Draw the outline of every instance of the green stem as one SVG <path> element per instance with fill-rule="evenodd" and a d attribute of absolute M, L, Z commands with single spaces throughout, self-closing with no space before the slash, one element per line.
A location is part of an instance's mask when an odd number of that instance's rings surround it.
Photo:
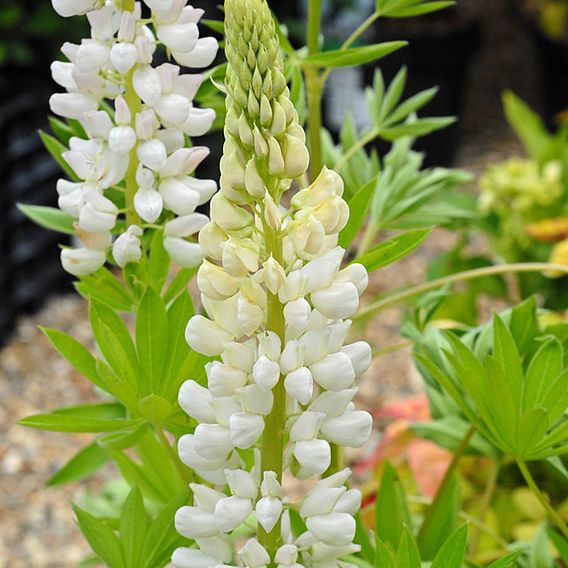
<path fill-rule="evenodd" d="M 525 462 L 521 460 L 517 460 L 517 464 L 527 484 L 544 508 L 550 517 L 561 531 L 564 537 L 568 539 L 568 527 L 559 514 L 553 507 L 537 485 Z"/>
<path fill-rule="evenodd" d="M 350 147 L 334 165 L 333 169 L 338 173 L 346 166 L 349 161 L 356 153 L 373 140 L 380 135 L 380 131 L 378 128 L 374 128 L 359 139 L 354 145 Z"/>
<path fill-rule="evenodd" d="M 172 446 L 166 436 L 160 424 L 155 423 L 152 425 L 157 437 L 166 450 L 178 472 L 183 483 L 186 485 L 191 481 L 191 473 L 187 467 L 182 463 L 177 453 Z"/>
<path fill-rule="evenodd" d="M 126 176 L 126 189 L 125 193 L 126 215 L 126 222 L 127 226 L 141 224 L 141 220 L 134 207 L 134 197 L 137 191 L 138 187 L 136 179 L 136 175 L 139 163 L 137 155 L 137 143 L 129 154 L 129 164 Z M 131 125 L 135 130 L 135 125 L 136 114 L 142 110 L 142 104 L 134 89 L 132 81 L 136 66 L 127 74 L 124 98 L 129 108 L 131 115 Z M 124 11 L 133 12 L 135 7 L 135 0 L 122 0 L 122 7 Z"/>
<path fill-rule="evenodd" d="M 438 508 L 448 486 L 457 468 L 458 464 L 466 449 L 472 436 L 475 432 L 475 426 L 471 425 L 454 453 L 449 466 L 431 504 L 428 508 L 417 537 L 418 543 L 422 540 L 434 519 L 434 515 Z"/>
<path fill-rule="evenodd" d="M 361 256 L 367 252 L 371 246 L 378 232 L 379 228 L 377 224 L 371 220 L 367 223 L 367 226 L 360 243 L 357 252 L 357 257 Z"/>
<path fill-rule="evenodd" d="M 485 489 L 481 500 L 478 514 L 476 518 L 477 523 L 474 524 L 474 531 L 469 546 L 469 553 L 471 557 L 474 557 L 476 552 L 480 536 L 482 531 L 481 527 L 484 526 L 484 522 L 497 486 L 497 482 L 501 468 L 501 459 L 496 459 L 491 461 L 491 468 L 485 484 Z"/>
<path fill-rule="evenodd" d="M 282 483 L 284 440 L 286 417 L 286 392 L 284 386 L 284 379 L 282 375 L 273 390 L 274 402 L 272 410 L 266 418 L 264 434 L 262 438 L 261 457 L 261 472 L 274 471 Z M 277 296 L 267 291 L 267 320 L 266 329 L 275 332 L 280 338 L 283 346 L 285 341 L 285 323 L 282 305 Z M 259 541 L 265 548 L 272 559 L 281 544 L 280 520 L 269 534 L 259 524 L 257 537 Z M 265 226 L 265 235 L 268 254 L 272 255 L 279 264 L 283 265 L 282 241 L 278 231 Z"/>
<path fill-rule="evenodd" d="M 370 304 L 361 310 L 354 316 L 353 320 L 360 320 L 365 318 L 387 308 L 410 299 L 416 296 L 448 284 L 475 279 L 487 276 L 510 273 L 531 272 L 544 272 L 548 271 L 568 274 L 568 266 L 559 264 L 541 263 L 518 263 L 516 264 L 508 264 L 469 270 L 437 279 L 389 295 Z"/>
<path fill-rule="evenodd" d="M 305 70 L 305 75 L 307 92 L 308 110 L 307 123 L 308 121 L 308 132 L 310 156 L 310 176 L 313 181 L 321 170 L 323 165 L 321 145 L 321 139 L 322 117 L 321 111 L 323 87 L 318 70 L 312 66 L 308 66 Z M 321 27 L 321 10 L 322 0 L 309 0 L 308 11 L 307 44 L 308 54 L 314 54 L 319 52 L 319 42 Z"/>

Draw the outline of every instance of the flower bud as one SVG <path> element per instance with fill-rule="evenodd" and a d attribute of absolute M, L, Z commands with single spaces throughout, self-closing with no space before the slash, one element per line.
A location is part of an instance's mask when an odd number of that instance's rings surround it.
<path fill-rule="evenodd" d="M 322 437 L 329 441 L 338 445 L 356 448 L 360 448 L 368 439 L 370 435 L 372 427 L 372 417 L 367 411 L 349 411 L 340 416 L 326 420 L 322 425 L 321 430 Z"/>
<path fill-rule="evenodd" d="M 222 262 L 223 266 L 228 273 L 236 277 L 243 277 L 258 270 L 259 246 L 250 239 L 240 239 L 231 237 L 225 243 L 222 250 Z"/>
<path fill-rule="evenodd" d="M 354 518 L 350 515 L 345 513 L 334 513 L 336 512 L 325 515 L 318 515 L 307 519 L 306 524 L 309 531 L 320 541 L 331 546 L 342 546 L 352 543 L 355 533 L 356 526 Z"/>
<path fill-rule="evenodd" d="M 248 193 L 255 197 L 261 197 L 265 195 L 266 189 L 264 182 L 260 176 L 257 169 L 256 163 L 254 158 L 251 158 L 247 163 L 245 170 L 245 186 Z"/>
<path fill-rule="evenodd" d="M 212 401 L 212 397 L 210 391 L 192 380 L 188 380 L 182 384 L 179 392 L 178 401 L 183 410 L 190 416 L 201 423 L 215 423 L 215 416 Z"/>
<path fill-rule="evenodd" d="M 175 515 L 175 526 L 177 531 L 184 536 L 191 539 L 211 537 L 218 534 L 218 530 L 215 517 L 212 513 L 204 511 L 197 507 L 189 506 L 179 508 Z"/>
<path fill-rule="evenodd" d="M 301 367 L 291 372 L 286 375 L 286 376 L 284 385 L 287 393 L 301 404 L 304 405 L 308 404 L 311 400 L 314 392 L 313 385 L 313 379 L 311 373 L 307 367 Z"/>
<path fill-rule="evenodd" d="M 77 277 L 88 275 L 94 272 L 104 265 L 106 259 L 106 255 L 104 251 L 93 250 L 86 248 L 80 248 L 76 249 L 63 249 L 61 252 L 61 262 L 65 271 Z"/>
<path fill-rule="evenodd" d="M 110 232 L 96 233 L 92 233 L 85 231 L 79 227 L 78 223 L 74 223 L 73 227 L 75 231 L 76 236 L 87 249 L 106 252 L 112 242 L 112 235 Z"/>
<path fill-rule="evenodd" d="M 280 377 L 280 365 L 276 362 L 270 359 L 265 355 L 261 355 L 253 367 L 253 374 L 252 372 L 253 379 L 257 384 L 267 389 L 272 389 L 277 383 Z"/>
<path fill-rule="evenodd" d="M 269 154 L 268 161 L 268 170 L 271 175 L 281 175 L 284 171 L 284 166 L 285 166 L 281 148 L 278 142 L 274 137 L 270 137 L 268 141 Z"/>
<path fill-rule="evenodd" d="M 118 213 L 118 209 L 111 200 L 105 197 L 96 190 L 88 190 L 84 194 L 85 203 L 80 211 L 79 218 L 79 227 L 85 231 L 93 233 L 98 233 L 110 231 L 114 227 Z"/>
<path fill-rule="evenodd" d="M 277 294 L 286 281 L 286 274 L 282 266 L 271 256 L 263 263 L 264 273 L 264 277 L 267 289 L 273 294 Z"/>
<path fill-rule="evenodd" d="M 239 288 L 239 284 L 237 280 L 226 272 L 224 269 L 205 260 L 201 265 L 197 274 L 197 283 L 200 291 L 207 296 L 215 300 L 225 300 L 236 294 Z"/>
<path fill-rule="evenodd" d="M 205 254 L 209 257 L 218 261 L 222 259 L 222 250 L 224 244 L 228 238 L 227 234 L 223 230 L 216 222 L 211 222 L 205 225 L 204 225 L 199 234 L 199 242 Z"/>
<path fill-rule="evenodd" d="M 262 434 L 265 425 L 263 417 L 255 414 L 241 413 L 231 415 L 229 423 L 231 432 L 231 438 L 234 445 L 240 449 L 246 449 L 252 447 L 258 440 Z"/>
<path fill-rule="evenodd" d="M 118 266 L 122 267 L 131 262 L 139 262 L 142 256 L 141 244 L 140 239 L 143 233 L 142 229 L 136 225 L 131 225 L 127 230 L 127 231 L 118 237 L 113 246 L 113 256 Z"/>
<path fill-rule="evenodd" d="M 223 532 L 229 532 L 235 529 L 245 522 L 252 511 L 252 505 L 250 499 L 247 499 L 233 495 L 222 499 L 217 503 L 215 510 L 215 519 L 219 530 Z"/>
<path fill-rule="evenodd" d="M 311 295 L 311 300 L 315 308 L 319 310 L 322 314 L 331 319 L 344 319 L 350 317 L 357 311 L 359 304 L 359 296 L 357 288 L 350 282 L 340 282 L 332 284 L 329 288 L 315 291 Z"/>
<path fill-rule="evenodd" d="M 108 141 L 110 150 L 117 155 L 122 156 L 129 153 L 135 145 L 137 140 L 135 131 L 129 126 L 117 126 L 110 131 Z"/>
<path fill-rule="evenodd" d="M 280 483 L 278 480 L 276 472 L 268 470 L 270 471 L 264 471 L 263 476 L 263 480 L 261 484 L 261 494 L 266 497 L 267 496 L 271 496 L 281 498 L 282 496 L 282 488 Z"/>
<path fill-rule="evenodd" d="M 140 187 L 134 197 L 134 206 L 136 211 L 145 222 L 154 223 L 161 215 L 163 208 L 163 201 L 162 197 L 158 191 L 151 187 Z"/>
<path fill-rule="evenodd" d="M 162 94 L 162 90 L 159 73 L 154 68 L 149 65 L 139 65 L 133 75 L 133 85 L 137 95 L 141 98 L 144 103 L 151 107 L 157 104 Z"/>
<path fill-rule="evenodd" d="M 334 391 L 339 391 L 350 387 L 355 379 L 355 372 L 348 356 L 343 351 L 328 355 L 320 361 L 314 363 L 310 366 L 310 370 L 314 379 L 319 385 L 327 390 Z"/>
<path fill-rule="evenodd" d="M 261 498 L 257 503 L 255 509 L 258 522 L 268 534 L 272 531 L 276 525 L 279 519 L 283 509 L 281 500 L 275 497 L 269 496 Z"/>
<path fill-rule="evenodd" d="M 252 223 L 252 215 L 227 199 L 222 193 L 218 193 L 211 199 L 211 218 L 222 227 L 228 230 L 238 230 L 248 226 Z"/>
<path fill-rule="evenodd" d="M 185 332 L 185 337 L 187 342 L 192 349 L 206 356 L 212 357 L 221 354 L 224 348 L 224 345 L 234 339 L 231 334 L 222 328 L 217 324 L 201 315 L 196 315 L 191 318 L 188 323 Z"/>
<path fill-rule="evenodd" d="M 284 174 L 288 177 L 294 179 L 303 175 L 306 171 L 308 167 L 310 158 L 306 145 L 299 139 L 286 133 L 285 137 L 284 156 Z"/>
<path fill-rule="evenodd" d="M 285 544 L 280 547 L 277 551 L 275 557 L 275 561 L 278 565 L 287 566 L 291 566 L 295 564 L 297 560 L 298 556 L 298 552 L 296 546 L 292 544 Z"/>

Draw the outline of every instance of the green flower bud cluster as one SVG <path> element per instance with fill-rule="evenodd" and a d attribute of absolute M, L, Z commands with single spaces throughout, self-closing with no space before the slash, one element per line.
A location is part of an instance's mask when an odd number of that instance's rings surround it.
<path fill-rule="evenodd" d="M 226 87 L 227 95 L 227 111 L 224 154 L 221 164 L 221 191 L 231 200 L 237 203 L 244 203 L 263 200 L 268 192 L 277 204 L 282 193 L 290 187 L 292 180 L 301 176 L 307 171 L 309 156 L 305 143 L 305 134 L 298 121 L 298 115 L 290 99 L 273 19 L 265 0 L 228 0 L 225 4 L 226 18 L 225 22 L 226 40 L 231 49 L 227 51 L 228 62 Z"/>

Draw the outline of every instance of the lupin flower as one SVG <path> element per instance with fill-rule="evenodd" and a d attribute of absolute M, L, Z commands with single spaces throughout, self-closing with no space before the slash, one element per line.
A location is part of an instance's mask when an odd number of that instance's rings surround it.
<path fill-rule="evenodd" d="M 219 193 L 211 201 L 211 220 L 202 228 L 198 239 L 207 257 L 199 269 L 197 281 L 206 315 L 193 316 L 186 327 L 186 339 L 193 349 L 216 360 L 207 364 L 207 388 L 190 379 L 180 388 L 179 405 L 198 422 L 195 432 L 179 439 L 180 459 L 205 480 L 220 487 L 216 490 L 194 485 L 195 505 L 179 509 L 175 526 L 184 536 L 195 539 L 199 549 L 177 549 L 172 559 L 175 566 L 197 568 L 239 564 L 251 568 L 341 565 L 341 558 L 356 551 L 354 515 L 360 507 L 361 493 L 345 486 L 351 470 L 346 469 L 321 479 L 298 507 L 308 530 L 294 540 L 287 510 L 290 505 L 282 492 L 282 471 L 287 469 L 300 480 L 326 474 L 331 462 L 332 444 L 360 447 L 369 436 L 372 419 L 368 413 L 354 409 L 355 381 L 370 366 L 371 349 L 364 341 L 345 345 L 351 321 L 368 280 L 364 266 L 353 264 L 341 269 L 344 250 L 337 246 L 339 232 L 345 226 L 350 211 L 342 198 L 343 182 L 336 173 L 325 168 L 315 181 L 292 198 L 287 211 L 281 198 L 294 181 L 305 174 L 309 160 L 304 137 L 285 79 L 274 22 L 265 0 L 225 0 L 227 116 Z M 259 533 L 234 554 L 211 553 L 208 539 L 224 539 L 255 511 Z M 255 466 L 247 471 L 244 452 L 253 449 Z M 219 490 L 228 483 L 228 494 Z"/>
<path fill-rule="evenodd" d="M 79 181 L 59 180 L 57 187 L 60 208 L 76 219 L 76 232 L 84 248 L 63 250 L 61 256 L 64 269 L 78 277 L 94 272 L 106 262 L 109 249 L 112 245 L 114 261 L 121 267 L 141 259 L 144 224 L 165 223 L 164 246 L 174 261 L 185 267 L 198 265 L 203 257 L 199 243 L 187 239 L 203 226 L 203 216 L 194 212 L 196 208 L 210 199 L 217 189 L 215 181 L 192 178 L 193 171 L 210 152 L 204 147 L 184 148 L 186 135 L 199 136 L 208 131 L 215 117 L 214 110 L 194 108 L 193 99 L 202 81 L 201 75 L 182 74 L 179 66 L 168 62 L 153 68 L 152 63 L 158 42 L 163 43 L 180 66 L 201 67 L 209 65 L 216 56 L 218 46 L 214 38 L 199 38 L 198 22 L 204 12 L 186 5 L 186 0 L 146 0 L 151 17 L 143 19 L 141 2 L 99 0 L 52 0 L 55 10 L 64 17 L 86 14 L 91 27 L 91 37 L 83 40 L 80 45 L 65 43 L 61 49 L 69 61 L 52 63 L 53 79 L 68 92 L 53 95 L 50 100 L 51 110 L 57 115 L 80 122 L 88 138 L 72 137 L 63 157 Z M 127 232 L 119 234 L 113 246 L 110 235 L 117 232 L 117 222 L 123 213 L 113 201 L 117 189 L 125 194 Z M 183 220 L 176 225 L 176 216 Z"/>

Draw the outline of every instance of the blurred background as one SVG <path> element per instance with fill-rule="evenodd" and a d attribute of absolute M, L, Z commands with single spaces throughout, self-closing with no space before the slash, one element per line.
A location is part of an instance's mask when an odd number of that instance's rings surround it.
<path fill-rule="evenodd" d="M 17 202 L 56 206 L 55 183 L 61 172 L 43 148 L 37 130 L 47 129 L 47 98 L 56 88 L 50 78 L 49 67 L 63 41 L 78 41 L 87 31 L 82 19 L 63 20 L 54 13 L 48 0 L 0 0 L 0 291 L 0 486 L 0 567 L 52 567 L 77 566 L 87 550 L 74 526 L 67 500 L 87 499 L 92 486 L 45 489 L 43 484 L 80 446 L 62 435 L 25 430 L 13 423 L 24 415 L 93 398 L 91 390 L 55 353 L 35 327 L 39 324 L 62 329 L 92 348 L 84 302 L 74 294 L 71 282 L 60 266 L 58 245 L 62 237 L 32 225 L 16 207 Z M 379 62 L 387 83 L 403 64 L 409 68 L 405 97 L 438 84 L 441 92 L 426 108 L 427 115 L 454 115 L 460 119 L 455 125 L 419 140 L 416 149 L 425 153 L 428 166 L 458 166 L 478 175 L 490 164 L 523 152 L 503 116 L 501 92 L 510 88 L 540 114 L 552 129 L 568 104 L 568 0 L 459 0 L 457 8 L 419 19 L 380 21 L 362 40 L 372 42 L 405 38 L 411 45 Z M 325 126 L 336 136 L 347 109 L 353 114 L 356 124 L 362 128 L 369 122 L 364 99 L 364 86 L 372 80 L 374 67 L 338 70 L 331 75 L 324 99 Z M 420 385 L 406 350 L 382 359 L 362 387 L 363 404 L 373 408 L 416 394 Z M 324 27 L 327 48 L 335 48 L 373 9 L 374 0 L 328 0 L 325 4 Z M 422 281 L 431 261 L 452 245 L 452 238 L 440 233 L 403 263 L 379 273 L 392 287 Z M 296 45 L 302 45 L 306 9 L 302 0 L 270 2 Z M 379 344 L 396 343 L 401 313 L 389 309 L 371 329 Z M 204 8 L 208 18 L 219 17 L 214 1 L 191 2 Z M 216 135 L 206 142 L 215 145 L 213 156 L 220 154 L 221 136 Z M 211 157 L 210 166 L 215 175 L 215 157 Z M 372 284 L 379 291 L 380 281 Z"/>

